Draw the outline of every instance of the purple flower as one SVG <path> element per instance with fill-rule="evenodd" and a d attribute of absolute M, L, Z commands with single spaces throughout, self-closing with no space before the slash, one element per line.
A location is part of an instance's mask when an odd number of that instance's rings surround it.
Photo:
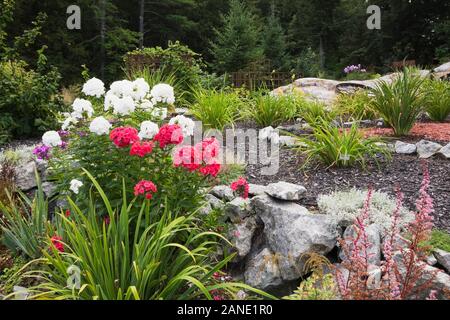
<path fill-rule="evenodd" d="M 61 138 L 67 137 L 70 133 L 69 131 L 61 130 L 59 130 L 58 133 Z"/>
<path fill-rule="evenodd" d="M 68 144 L 67 142 L 63 141 L 62 142 L 59 146 L 60 148 L 64 150 L 65 149 L 67 148 Z"/>
<path fill-rule="evenodd" d="M 51 149 L 51 147 L 43 145 L 39 145 L 41 146 L 37 146 L 33 151 L 33 154 L 40 160 L 48 160 L 50 157 L 49 153 Z"/>

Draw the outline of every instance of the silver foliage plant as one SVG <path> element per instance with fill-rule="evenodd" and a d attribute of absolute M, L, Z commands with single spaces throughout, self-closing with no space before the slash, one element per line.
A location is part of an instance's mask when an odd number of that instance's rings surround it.
<path fill-rule="evenodd" d="M 342 226 L 347 226 L 352 224 L 363 208 L 365 199 L 367 199 L 367 190 L 361 190 L 354 188 L 347 191 L 337 191 L 327 195 L 319 195 L 318 200 L 319 211 L 324 214 L 327 214 L 336 219 L 336 223 Z M 386 193 L 378 191 L 374 191 L 370 206 L 369 218 L 371 223 L 375 223 L 381 227 L 382 231 L 387 230 L 391 225 L 392 215 L 396 207 L 396 203 L 395 199 Z M 400 213 L 401 217 L 401 226 L 405 226 L 410 221 L 414 218 L 413 213 L 403 206 Z"/>

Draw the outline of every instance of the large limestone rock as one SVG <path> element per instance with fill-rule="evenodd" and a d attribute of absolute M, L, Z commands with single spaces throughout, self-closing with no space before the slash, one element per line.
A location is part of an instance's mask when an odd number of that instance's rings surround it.
<path fill-rule="evenodd" d="M 276 255 L 271 252 L 268 248 L 264 248 L 261 252 L 247 262 L 246 269 L 244 274 L 245 282 L 249 285 L 262 290 L 267 290 L 278 286 L 282 284 L 282 280 L 279 268 L 277 263 L 277 259 Z"/>
<path fill-rule="evenodd" d="M 261 218 L 264 225 L 264 232 L 269 248 L 277 255 L 281 276 L 285 281 L 297 279 L 303 275 L 304 271 L 304 254 L 308 252 L 315 252 L 321 254 L 326 254 L 331 251 L 336 244 L 338 235 L 337 228 L 328 215 L 312 214 L 305 208 L 295 203 L 276 200 L 267 195 L 254 197 L 251 202 L 253 211 Z"/>
<path fill-rule="evenodd" d="M 266 186 L 259 185 L 255 184 L 249 184 L 249 195 L 252 196 L 262 195 L 265 194 L 267 189 Z"/>
<path fill-rule="evenodd" d="M 225 205 L 224 202 L 219 199 L 213 195 L 211 194 L 206 194 L 205 196 L 205 200 L 209 203 L 212 209 L 222 210 L 223 209 Z"/>
<path fill-rule="evenodd" d="M 225 213 L 230 219 L 233 223 L 239 223 L 249 216 L 251 212 L 249 211 L 251 210 L 250 205 L 250 200 L 248 199 L 243 199 L 242 197 L 238 197 L 236 198 L 230 202 L 226 203 L 225 208 Z"/>
<path fill-rule="evenodd" d="M 422 140 L 416 144 L 417 150 L 418 155 L 419 153 L 419 158 L 425 159 L 428 158 L 432 157 L 434 155 L 442 149 L 441 145 L 437 143 L 425 140 Z"/>
<path fill-rule="evenodd" d="M 290 183 L 284 182 L 278 182 L 276 183 L 272 183 L 268 185 L 266 189 L 266 193 L 273 197 L 277 199 L 291 201 L 297 201 L 301 199 L 306 192 L 306 188 L 302 186 Z"/>

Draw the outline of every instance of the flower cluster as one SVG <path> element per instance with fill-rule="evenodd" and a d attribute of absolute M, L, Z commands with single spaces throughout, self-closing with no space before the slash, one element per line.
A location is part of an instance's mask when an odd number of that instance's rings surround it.
<path fill-rule="evenodd" d="M 159 132 L 155 135 L 154 140 L 158 142 L 159 143 L 159 147 L 163 149 L 164 148 L 168 145 L 172 144 L 175 145 L 182 143 L 184 138 L 182 130 L 180 126 L 176 124 L 170 125 L 172 124 L 166 124 L 160 128 Z"/>
<path fill-rule="evenodd" d="M 105 88 L 104 83 L 100 80 L 96 78 L 93 78 L 89 80 L 83 85 L 82 91 L 85 95 L 89 96 L 93 96 L 99 98 L 105 93 Z"/>
<path fill-rule="evenodd" d="M 213 138 L 209 138 L 204 140 L 193 147 L 191 146 L 183 146 L 175 150 L 173 158 L 173 163 L 175 167 L 182 167 L 192 172 L 197 170 L 204 176 L 209 176 L 216 177 L 220 171 L 221 166 L 218 160 L 220 149 L 217 139 Z"/>
<path fill-rule="evenodd" d="M 194 133 L 195 124 L 194 121 L 182 115 L 179 115 L 175 117 L 171 119 L 170 118 L 169 124 L 172 125 L 176 124 L 180 126 L 183 132 L 184 137 L 185 136 L 192 136 Z"/>
<path fill-rule="evenodd" d="M 108 134 L 110 129 L 113 126 L 103 117 L 96 117 L 91 123 L 89 127 L 90 132 L 94 133 L 98 135 L 106 135 Z"/>
<path fill-rule="evenodd" d="M 39 160 L 48 160 L 50 157 L 49 153 L 51 149 L 51 147 L 45 145 L 41 145 L 34 148 L 33 153 Z"/>
<path fill-rule="evenodd" d="M 362 68 L 361 64 L 357 64 L 359 65 L 351 65 L 344 68 L 344 72 L 347 74 L 351 73 L 356 72 L 366 73 L 367 71 L 366 69 Z"/>
<path fill-rule="evenodd" d="M 130 127 L 120 127 L 113 129 L 110 134 L 110 139 L 117 147 L 122 148 L 127 147 L 132 144 L 139 141 L 140 139 L 138 135 L 138 131 L 134 128 Z"/>
<path fill-rule="evenodd" d="M 61 237 L 55 235 L 51 238 L 51 242 L 54 248 L 60 252 L 64 252 L 65 251 L 63 243 Z"/>
<path fill-rule="evenodd" d="M 151 181 L 146 180 L 142 180 L 134 186 L 134 195 L 137 196 L 142 195 L 147 199 L 152 199 L 153 195 L 153 194 L 157 192 L 157 188 L 155 184 Z"/>
<path fill-rule="evenodd" d="M 231 183 L 231 186 L 230 186 L 233 191 L 239 194 L 242 198 L 247 199 L 249 194 L 249 185 L 246 179 L 242 177 L 239 178 L 239 179 Z"/>
<path fill-rule="evenodd" d="M 82 119 L 86 114 L 88 117 L 92 117 L 94 110 L 90 101 L 84 99 L 76 98 L 72 105 L 73 111 L 70 115 L 72 121 L 77 121 L 78 119 Z"/>
<path fill-rule="evenodd" d="M 138 156 L 142 158 L 149 154 L 151 154 L 153 150 L 153 142 L 142 142 L 138 141 L 134 143 L 133 144 L 130 150 L 130 155 L 133 156 Z"/>
<path fill-rule="evenodd" d="M 58 133 L 55 131 L 46 131 L 42 137 L 42 141 L 45 146 L 50 147 L 54 147 L 59 146 L 62 144 L 62 140 Z"/>

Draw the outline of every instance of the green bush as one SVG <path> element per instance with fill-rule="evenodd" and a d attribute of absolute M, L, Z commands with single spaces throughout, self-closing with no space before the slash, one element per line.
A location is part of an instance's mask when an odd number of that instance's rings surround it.
<path fill-rule="evenodd" d="M 374 95 L 372 106 L 375 111 L 380 114 L 389 126 L 393 128 L 395 135 L 400 136 L 408 134 L 416 122 L 417 118 L 424 108 L 424 97 L 422 86 L 425 80 L 419 75 L 417 70 L 412 68 L 405 68 L 403 72 L 391 83 L 384 81 L 380 81 L 375 88 L 371 91 Z"/>
<path fill-rule="evenodd" d="M 238 94 L 233 92 L 200 89 L 195 92 L 195 103 L 191 109 L 191 114 L 195 116 L 196 119 L 200 120 L 205 128 L 209 128 L 223 130 L 226 125 L 233 125 L 235 121 L 239 118 L 239 112 L 243 104 Z"/>
<path fill-rule="evenodd" d="M 179 42 L 169 42 L 168 47 L 164 49 L 161 47 L 157 47 L 138 49 L 134 51 L 127 53 L 125 57 L 125 70 L 129 78 L 137 78 L 137 74 L 148 68 L 152 72 L 162 72 L 164 77 L 171 77 L 174 81 L 173 86 L 178 89 L 178 93 L 186 92 L 184 99 L 179 102 L 184 102 L 183 106 L 188 106 L 189 102 L 193 102 L 193 97 L 190 91 L 197 86 L 201 79 L 203 64 L 202 60 L 199 55 Z"/>
<path fill-rule="evenodd" d="M 227 241 L 216 233 L 202 231 L 194 214 L 180 216 L 176 213 L 165 210 L 159 217 L 149 208 L 147 199 L 140 203 L 139 216 L 134 216 L 131 211 L 132 204 L 126 201 L 125 183 L 123 187 L 123 203 L 116 211 L 94 177 L 89 176 L 102 199 L 102 209 L 109 218 L 109 223 L 99 219 L 94 208 L 98 206 L 91 203 L 87 211 L 83 211 L 71 201 L 71 214 L 68 218 L 62 214 L 58 217 L 61 221 L 58 233 L 63 239 L 63 248 L 45 251 L 44 268 L 28 274 L 41 278 L 41 284 L 31 289 L 34 298 L 98 300 L 130 300 L 191 299 L 213 299 L 213 291 L 232 298 L 240 289 L 246 289 L 270 298 L 270 296 L 240 283 L 222 282 L 214 278 L 213 274 L 220 271 L 233 256 L 217 262 L 213 258 L 219 240 Z M 68 287 L 67 280 L 71 275 L 69 270 L 75 266 L 81 270 L 79 288 Z"/>
<path fill-rule="evenodd" d="M 298 108 L 297 96 L 289 95 L 276 96 L 269 94 L 263 90 L 261 90 L 253 94 L 246 107 L 243 111 L 244 117 L 248 119 L 253 120 L 261 127 L 266 127 L 271 126 L 275 127 L 286 121 L 294 119 L 297 114 Z"/>
<path fill-rule="evenodd" d="M 342 117 L 355 120 L 374 120 L 377 116 L 371 106 L 373 98 L 369 96 L 367 92 L 363 90 L 359 90 L 352 94 L 348 95 L 344 94 L 339 95 L 335 102 L 333 107 L 336 113 Z"/>
<path fill-rule="evenodd" d="M 62 104 L 58 94 L 60 75 L 55 69 L 46 70 L 44 59 L 41 53 L 41 61 L 37 70 L 30 69 L 24 61 L 16 60 L 4 61 L 0 62 L 0 144 L 5 142 L 12 138 L 27 136 L 35 136 L 37 132 L 41 132 L 56 125 L 55 113 L 62 109 Z"/>
<path fill-rule="evenodd" d="M 305 138 L 299 138 L 302 146 L 298 149 L 306 155 L 305 167 L 312 160 L 319 160 L 328 166 L 345 167 L 349 167 L 358 164 L 364 167 L 368 158 L 373 159 L 378 163 L 377 159 L 380 154 L 389 158 L 390 154 L 386 147 L 380 145 L 381 139 L 373 137 L 365 139 L 358 127 L 355 123 L 350 129 L 340 128 L 331 125 L 328 121 L 323 120 L 313 127 L 313 139 Z"/>
<path fill-rule="evenodd" d="M 430 80 L 425 83 L 425 92 L 426 96 L 425 100 L 426 110 L 430 118 L 435 121 L 445 121 L 450 114 L 450 84 L 448 81 L 436 80 Z"/>

